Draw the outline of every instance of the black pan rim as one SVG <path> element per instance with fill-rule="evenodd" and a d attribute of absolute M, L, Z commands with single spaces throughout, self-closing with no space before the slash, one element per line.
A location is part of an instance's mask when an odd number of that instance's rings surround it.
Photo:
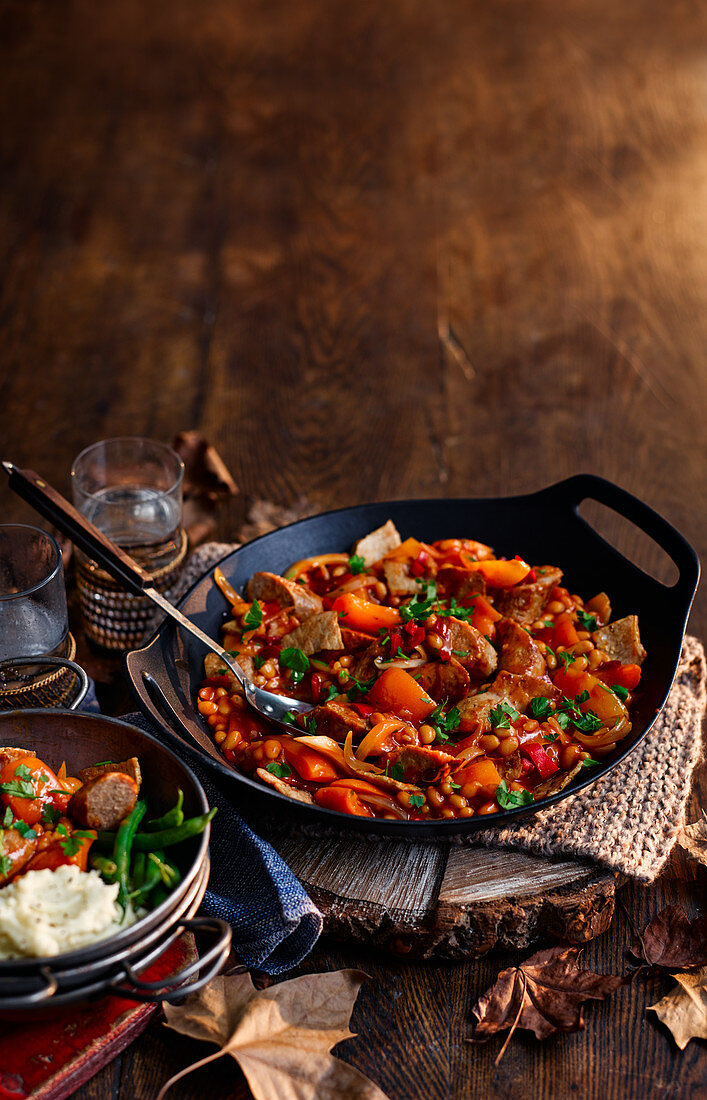
<path fill-rule="evenodd" d="M 663 709 L 676 675 L 680 654 L 672 664 L 672 674 L 655 713 L 638 737 L 600 768 L 571 783 L 565 788 L 535 803 L 482 818 L 477 817 L 426 822 L 385 821 L 382 828 L 382 819 L 355 818 L 323 807 L 297 804 L 296 815 L 305 827 L 329 828 L 334 832 L 412 840 L 437 840 L 489 830 L 499 830 L 531 817 L 590 787 L 612 771 L 635 750 L 652 729 Z M 493 504 L 511 508 L 519 503 L 526 504 L 575 483 L 606 487 L 631 496 L 612 482 L 592 474 L 579 474 L 530 493 L 501 497 L 439 497 L 401 498 L 340 507 L 305 517 L 259 536 L 230 551 L 207 569 L 190 587 L 178 602 L 181 610 L 200 586 L 210 578 L 215 568 L 235 559 L 246 549 L 250 550 L 261 542 L 321 520 L 375 509 L 454 505 L 468 506 Z M 293 800 L 267 787 L 208 754 L 173 730 L 163 718 L 162 727 L 195 758 L 204 763 L 226 780 L 244 786 L 259 797 L 265 797 L 273 807 L 281 806 L 293 811 Z M 666 526 L 683 546 L 694 567 L 695 579 L 684 608 L 682 638 L 699 576 L 699 560 L 694 550 L 683 536 L 657 513 L 636 498 L 630 497 L 658 521 Z M 124 658 L 129 684 L 141 710 L 144 704 L 132 674 L 131 665 L 137 656 L 149 652 L 168 633 L 176 629 L 167 619 L 142 646 Z M 577 516 L 584 526 L 633 572 L 652 579 L 643 570 L 610 544 L 581 517 Z M 679 580 L 672 586 L 664 585 L 667 591 L 679 587 Z"/>

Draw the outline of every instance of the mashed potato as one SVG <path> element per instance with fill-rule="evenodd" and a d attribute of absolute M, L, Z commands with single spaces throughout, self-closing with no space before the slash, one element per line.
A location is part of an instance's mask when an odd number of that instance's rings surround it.
<path fill-rule="evenodd" d="M 130 910 L 124 916 L 116 901 L 119 885 L 105 883 L 96 871 L 85 872 L 72 865 L 64 865 L 55 870 L 45 869 L 29 872 L 0 890 L 0 959 L 50 956 L 74 950 L 115 933 L 137 919 Z"/>

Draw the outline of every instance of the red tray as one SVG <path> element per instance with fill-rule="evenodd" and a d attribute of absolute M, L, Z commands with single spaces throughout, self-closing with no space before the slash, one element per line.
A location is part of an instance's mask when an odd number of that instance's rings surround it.
<path fill-rule="evenodd" d="M 159 1004 L 142 1004 L 119 997 L 108 997 L 84 1007 L 68 1007 L 53 1019 L 15 1025 L 0 1023 L 0 1100 L 63 1100 L 94 1075 L 141 1034 L 160 1009 Z M 186 934 L 174 942 L 140 978 L 156 981 L 181 969 L 196 957 L 193 936 Z"/>

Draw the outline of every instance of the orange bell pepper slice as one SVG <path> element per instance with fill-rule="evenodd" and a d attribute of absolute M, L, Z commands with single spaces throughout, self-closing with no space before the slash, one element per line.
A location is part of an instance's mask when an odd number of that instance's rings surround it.
<path fill-rule="evenodd" d="M 373 817 L 373 813 L 363 803 L 355 791 L 349 788 L 330 786 L 315 791 L 313 796 L 318 805 L 342 813 L 356 816 Z"/>
<path fill-rule="evenodd" d="M 286 761 L 298 774 L 303 780 L 326 783 L 339 778 L 340 773 L 326 757 L 307 746 L 300 743 L 293 738 L 284 737 L 276 739 L 281 741 Z"/>
<path fill-rule="evenodd" d="M 97 835 L 94 831 L 89 831 L 91 836 L 76 838 L 78 847 L 76 851 L 69 855 L 63 849 L 62 842 L 72 839 L 71 836 L 58 838 L 47 847 L 37 852 L 28 862 L 23 869 L 23 873 L 30 871 L 45 869 L 56 870 L 59 866 L 70 865 L 75 865 L 82 871 L 87 871 L 88 856 L 89 850 Z"/>
<path fill-rule="evenodd" d="M 364 599 L 354 593 L 345 593 L 335 599 L 331 608 L 338 613 L 341 625 L 375 635 L 380 628 L 386 629 L 401 622 L 400 612 L 396 609 L 380 605 Z"/>
<path fill-rule="evenodd" d="M 405 670 L 395 667 L 390 667 L 384 671 L 368 693 L 368 700 L 380 710 L 414 722 L 421 722 L 436 708 L 436 703 Z"/>
<path fill-rule="evenodd" d="M 553 631 L 553 648 L 557 649 L 560 645 L 566 648 L 576 645 L 579 640 L 575 625 L 568 613 L 563 613 L 557 618 Z"/>
<path fill-rule="evenodd" d="M 471 782 L 477 782 L 482 787 L 495 790 L 501 784 L 501 776 L 492 760 L 486 758 L 473 761 L 460 770 L 454 773 L 454 782 L 462 786 Z"/>
<path fill-rule="evenodd" d="M 601 667 L 595 674 L 598 679 L 610 686 L 618 685 L 625 688 L 629 691 L 633 691 L 637 687 L 641 677 L 641 667 L 636 664 L 627 664 L 616 667 L 603 669 Z"/>
<path fill-rule="evenodd" d="M 493 588 L 506 588 L 514 586 L 526 578 L 531 571 L 531 566 L 521 560 L 516 559 L 505 561 L 491 559 L 479 561 L 474 564 L 475 569 L 483 574 L 488 585 Z"/>
<path fill-rule="evenodd" d="M 552 677 L 554 686 L 560 689 L 567 698 L 571 699 L 585 691 L 591 693 L 597 682 L 596 677 L 590 673 L 579 671 L 573 673 L 571 664 L 566 670 L 558 669 Z"/>

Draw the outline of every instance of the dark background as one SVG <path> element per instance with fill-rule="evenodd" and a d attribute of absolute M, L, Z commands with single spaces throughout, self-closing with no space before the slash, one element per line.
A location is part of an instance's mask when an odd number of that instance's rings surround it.
<path fill-rule="evenodd" d="M 697 0 L 474 0 L 152 0 L 1 0 L 0 5 L 0 162 L 4 184 L 0 220 L 0 456 L 33 467 L 65 491 L 72 457 L 89 442 L 121 433 L 169 439 L 181 428 L 199 428 L 216 444 L 245 494 L 222 512 L 220 535 L 230 538 L 244 518 L 248 496 L 322 508 L 388 497 L 516 494 L 586 469 L 620 482 L 675 523 L 702 553 L 707 539 L 705 504 L 707 291 L 706 6 Z M 397 1100 L 485 1095 L 496 1097 L 698 1096 L 700 1043 L 678 1055 L 665 1031 L 642 1012 L 666 987 L 633 985 L 591 1012 L 588 1033 L 537 1044 L 517 1037 L 497 1071 L 491 1063 L 497 1050 L 467 1047 L 469 1007 L 507 959 L 457 966 L 406 966 L 350 952 L 320 951 L 309 967 L 357 962 L 374 975 L 353 1021 L 362 1036 L 345 1049 Z M 167 1074 L 205 1051 L 155 1027 L 81 1093 L 81 1098 L 150 1097 Z M 623 890 L 624 902 L 640 922 L 669 900 L 695 895 L 692 872 L 676 857 L 656 888 Z M 611 932 L 586 952 L 600 969 L 622 968 L 627 926 L 620 914 Z M 32 512 L 0 485 L 0 519 L 31 520 Z M 228 1095 L 235 1069 L 208 1070 L 212 1095 Z M 690 629 L 703 634 L 705 605 L 700 597 Z M 200 1097 L 205 1076 L 174 1094 Z"/>

